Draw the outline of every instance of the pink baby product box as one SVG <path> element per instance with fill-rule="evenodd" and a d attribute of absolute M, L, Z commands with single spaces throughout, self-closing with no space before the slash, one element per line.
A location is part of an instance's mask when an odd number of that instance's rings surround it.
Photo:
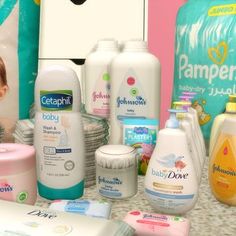
<path fill-rule="evenodd" d="M 190 223 L 188 219 L 182 217 L 156 214 L 147 213 L 138 211 L 132 211 L 127 214 L 127 215 L 124 220 L 127 223 L 136 230 L 135 236 L 187 236 L 189 235 L 190 227 Z"/>
<path fill-rule="evenodd" d="M 36 176 L 36 166 L 35 151 L 33 147 L 31 146 L 19 144 L 3 144 L 3 142 L 0 146 L 0 199 L 4 200 L 33 205 L 36 201 L 37 195 L 37 189 L 36 185 L 37 181 Z"/>

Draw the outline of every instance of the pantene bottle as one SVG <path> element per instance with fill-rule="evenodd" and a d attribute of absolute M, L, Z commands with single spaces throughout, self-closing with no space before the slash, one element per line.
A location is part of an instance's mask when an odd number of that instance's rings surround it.
<path fill-rule="evenodd" d="M 210 139 L 209 154 L 211 155 L 218 136 L 219 136 L 220 130 L 225 119 L 229 117 L 235 118 L 236 120 L 236 103 L 233 99 L 234 96 L 235 98 L 235 95 L 230 95 L 229 97 L 229 101 L 231 101 L 226 104 L 226 109 L 225 113 L 219 115 L 214 119 L 213 126 L 212 126 Z"/>
<path fill-rule="evenodd" d="M 227 204 L 236 206 L 236 117 L 232 118 L 233 117 L 227 117 L 223 122 L 222 126 L 216 139 L 216 143 L 213 148 L 210 158 L 209 173 L 209 179 L 210 185 L 212 192 L 217 199 L 222 202 Z"/>
<path fill-rule="evenodd" d="M 157 144 L 155 148 L 148 166 L 147 172 L 145 178 L 145 191 L 147 199 L 156 211 L 168 214 L 181 214 L 185 213 L 193 208 L 197 200 L 198 192 L 198 181 L 196 172 L 190 152 L 186 133 L 180 129 L 179 122 L 176 118 L 176 113 L 185 112 L 178 110 L 170 110 L 171 115 L 169 120 L 166 123 L 166 128 L 159 131 Z"/>
<path fill-rule="evenodd" d="M 81 93 L 79 80 L 75 72 L 70 68 L 63 66 L 50 66 L 40 72 L 36 80 L 35 89 L 36 117 L 35 117 L 34 144 L 36 151 L 38 182 L 38 190 L 40 195 L 45 198 L 53 200 L 56 199 L 75 199 L 83 196 L 84 182 L 84 138 L 80 112 L 80 99 Z"/>
<path fill-rule="evenodd" d="M 96 49 L 90 53 L 86 59 L 85 66 L 85 108 L 87 113 L 95 115 L 102 117 L 108 118 L 110 113 L 110 76 L 108 72 L 108 68 L 111 61 L 118 53 L 118 45 L 116 41 L 112 40 L 99 40 Z"/>
<path fill-rule="evenodd" d="M 160 101 L 160 63 L 156 57 L 148 52 L 147 43 L 141 40 L 133 40 L 125 43 L 123 52 L 114 58 L 111 64 L 110 70 L 111 76 L 111 98 L 110 102 L 111 108 L 111 116 L 110 114 L 111 127 L 110 144 L 118 144 L 122 143 L 122 120 L 125 118 L 146 118 L 159 119 Z"/>

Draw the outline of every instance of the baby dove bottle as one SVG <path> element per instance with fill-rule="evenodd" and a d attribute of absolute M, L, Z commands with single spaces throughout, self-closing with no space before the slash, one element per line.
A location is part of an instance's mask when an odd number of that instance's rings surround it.
<path fill-rule="evenodd" d="M 157 144 L 155 148 L 148 166 L 147 172 L 145 178 L 145 192 L 148 200 L 155 210 L 168 214 L 181 214 L 185 213 L 193 208 L 197 200 L 198 192 L 198 179 L 192 158 L 190 152 L 186 133 L 182 130 L 180 128 L 179 122 L 176 117 L 176 113 L 183 112 L 185 111 L 177 110 L 169 110 L 171 114 L 170 118 L 166 123 L 166 128 L 159 131 L 158 140 Z"/>
<path fill-rule="evenodd" d="M 85 108 L 87 113 L 95 115 L 106 118 L 108 118 L 110 113 L 110 76 L 108 72 L 108 68 L 111 61 L 119 52 L 117 42 L 114 40 L 105 39 L 107 40 L 102 40 L 98 41 L 97 45 L 96 50 L 89 54 L 86 59 L 85 66 L 85 79 L 86 77 L 85 86 Z"/>
<path fill-rule="evenodd" d="M 110 67 L 111 81 L 111 98 L 110 102 L 111 110 L 110 119 L 111 125 L 110 144 L 122 144 L 122 121 L 126 118 L 144 118 L 159 119 L 160 99 L 160 63 L 156 57 L 148 52 L 147 44 L 141 40 L 132 40 L 125 43 L 123 52 L 121 53 L 113 59 Z"/>
<path fill-rule="evenodd" d="M 36 79 L 35 90 L 35 100 L 36 108 L 34 142 L 36 153 L 38 177 L 38 190 L 40 195 L 45 198 L 53 200 L 56 199 L 75 199 L 83 196 L 84 182 L 84 140 L 82 124 L 80 112 L 80 99 L 81 95 L 80 84 L 75 72 L 71 69 L 63 66 L 51 66 L 41 71 Z"/>

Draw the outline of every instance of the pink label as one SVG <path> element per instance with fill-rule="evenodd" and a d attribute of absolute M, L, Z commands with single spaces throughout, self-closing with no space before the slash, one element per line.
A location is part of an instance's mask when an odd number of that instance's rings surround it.
<path fill-rule="evenodd" d="M 110 97 L 110 77 L 108 73 L 102 73 L 100 77 L 98 79 L 95 86 L 94 91 L 92 94 L 91 99 L 91 103 L 93 111 L 93 114 L 100 115 L 98 116 L 108 117 L 110 113 L 109 103 Z"/>
<path fill-rule="evenodd" d="M 148 220 L 137 220 L 137 223 L 143 224 L 156 226 L 165 227 L 169 227 L 171 226 L 167 223 L 161 222 L 156 222 Z"/>

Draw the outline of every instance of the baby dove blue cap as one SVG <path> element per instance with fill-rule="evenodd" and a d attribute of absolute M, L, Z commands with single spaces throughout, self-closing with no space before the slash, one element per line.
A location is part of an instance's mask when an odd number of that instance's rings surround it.
<path fill-rule="evenodd" d="M 166 128 L 170 128 L 175 129 L 179 128 L 179 122 L 176 116 L 177 113 L 186 113 L 186 111 L 185 110 L 169 109 L 168 112 L 170 113 L 170 117 L 167 121 L 166 124 Z"/>

